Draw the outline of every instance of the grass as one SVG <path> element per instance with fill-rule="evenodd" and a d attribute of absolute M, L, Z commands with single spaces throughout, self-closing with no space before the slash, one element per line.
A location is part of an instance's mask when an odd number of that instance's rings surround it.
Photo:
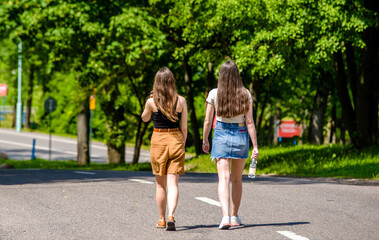
<path fill-rule="evenodd" d="M 353 149 L 348 146 L 322 146 L 301 145 L 297 146 L 287 146 L 261 147 L 257 168 L 257 174 L 274 174 L 284 176 L 323 177 L 352 178 L 379 180 L 379 147 L 373 147 L 362 150 Z M 87 166 L 79 166 L 76 161 L 48 161 L 40 159 L 26 161 L 12 160 L 0 160 L 0 164 L 6 163 L 13 166 L 17 169 L 33 168 L 46 169 L 65 169 L 88 170 L 109 170 L 132 171 L 151 171 L 150 163 L 139 163 L 134 165 L 128 164 L 104 164 L 92 163 Z M 203 155 L 186 160 L 185 168 L 186 172 L 217 173 L 216 163 L 210 160 L 210 155 Z M 249 158 L 245 166 L 244 174 L 247 174 L 248 166 L 251 160 Z"/>
<path fill-rule="evenodd" d="M 132 165 L 130 164 L 106 164 L 92 163 L 89 165 L 78 165 L 76 161 L 49 161 L 41 159 L 36 159 L 34 160 L 28 160 L 24 161 L 16 160 L 0 160 L 0 164 L 6 163 L 6 164 L 11 165 L 16 169 L 62 169 L 85 170 L 105 170 L 126 171 L 151 171 L 151 167 L 150 163 L 140 163 Z"/>
<path fill-rule="evenodd" d="M 300 146 L 272 147 L 261 147 L 257 167 L 257 174 L 273 174 L 285 176 L 322 177 L 353 178 L 379 180 L 379 147 L 373 147 L 362 150 L 351 149 L 347 146 L 323 146 L 301 145 Z M 210 161 L 210 155 L 205 155 L 193 158 L 186 163 L 186 170 L 198 172 L 218 172 L 215 163 Z M 248 166 L 251 160 L 249 158 L 245 166 L 244 174 L 247 174 Z"/>

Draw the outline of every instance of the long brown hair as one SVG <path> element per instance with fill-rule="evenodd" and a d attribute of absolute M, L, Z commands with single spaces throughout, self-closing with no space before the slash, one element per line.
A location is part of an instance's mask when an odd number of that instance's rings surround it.
<path fill-rule="evenodd" d="M 221 65 L 218 81 L 217 100 L 217 116 L 230 118 L 246 113 L 249 109 L 249 96 L 246 88 L 245 88 L 241 79 L 237 65 L 232 61 L 227 61 Z"/>
<path fill-rule="evenodd" d="M 175 105 L 176 100 L 178 96 L 176 90 L 175 79 L 173 73 L 166 67 L 159 70 L 156 74 L 153 89 L 153 96 L 154 102 L 158 110 L 160 110 L 163 114 L 168 119 L 173 122 L 175 122 L 179 120 L 176 112 Z"/>

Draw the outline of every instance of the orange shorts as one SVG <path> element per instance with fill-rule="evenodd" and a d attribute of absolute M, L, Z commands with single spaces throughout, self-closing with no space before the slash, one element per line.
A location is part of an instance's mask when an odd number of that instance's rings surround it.
<path fill-rule="evenodd" d="M 185 150 L 184 137 L 180 131 L 176 131 L 174 132 L 153 132 L 151 140 L 150 155 L 151 164 L 154 176 L 155 175 L 163 176 L 169 174 L 177 174 L 184 175 Z"/>

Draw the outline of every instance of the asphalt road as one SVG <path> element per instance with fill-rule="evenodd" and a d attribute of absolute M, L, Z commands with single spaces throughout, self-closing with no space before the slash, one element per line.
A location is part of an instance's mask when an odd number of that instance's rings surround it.
<path fill-rule="evenodd" d="M 12 129 L 8 129 L 0 128 L 0 152 L 5 151 L 10 159 L 19 160 L 30 160 L 32 151 L 33 139 L 36 139 L 35 152 L 35 158 L 49 159 L 49 144 L 50 138 L 48 134 L 29 132 L 17 132 Z M 72 138 L 62 137 L 51 135 L 51 160 L 77 160 L 77 140 Z M 106 163 L 107 155 L 107 148 L 104 143 L 92 141 L 91 146 L 91 161 L 98 163 Z M 150 162 L 150 155 L 148 150 L 141 150 L 139 162 Z M 132 161 L 134 150 L 133 148 L 126 147 L 126 154 L 125 161 L 130 162 Z"/>
<path fill-rule="evenodd" d="M 176 212 L 177 232 L 169 232 L 154 228 L 158 215 L 155 200 L 154 176 L 149 172 L 96 171 L 49 170 L 0 170 L 0 240 L 15 239 L 144 239 L 244 239 L 269 240 L 344 239 L 365 239 L 372 240 L 379 239 L 379 186 L 352 185 L 295 178 L 264 177 L 258 176 L 253 184 L 244 176 L 244 190 L 240 213 L 244 226 L 227 230 L 218 230 L 218 224 L 222 217 L 217 195 L 217 174 L 188 173 L 180 178 L 180 191 L 179 204 Z"/>

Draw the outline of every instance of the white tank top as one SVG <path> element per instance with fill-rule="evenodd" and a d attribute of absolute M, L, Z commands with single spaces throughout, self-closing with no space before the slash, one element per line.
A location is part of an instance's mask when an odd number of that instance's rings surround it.
<path fill-rule="evenodd" d="M 206 100 L 209 103 L 213 105 L 214 105 L 216 113 L 216 120 L 219 121 L 227 123 L 240 123 L 245 122 L 245 114 L 243 114 L 233 117 L 230 118 L 222 117 L 217 116 L 217 88 L 215 88 L 210 91 Z M 249 93 L 249 99 L 251 103 L 253 101 L 252 98 L 251 94 L 248 90 L 247 92 Z"/>

